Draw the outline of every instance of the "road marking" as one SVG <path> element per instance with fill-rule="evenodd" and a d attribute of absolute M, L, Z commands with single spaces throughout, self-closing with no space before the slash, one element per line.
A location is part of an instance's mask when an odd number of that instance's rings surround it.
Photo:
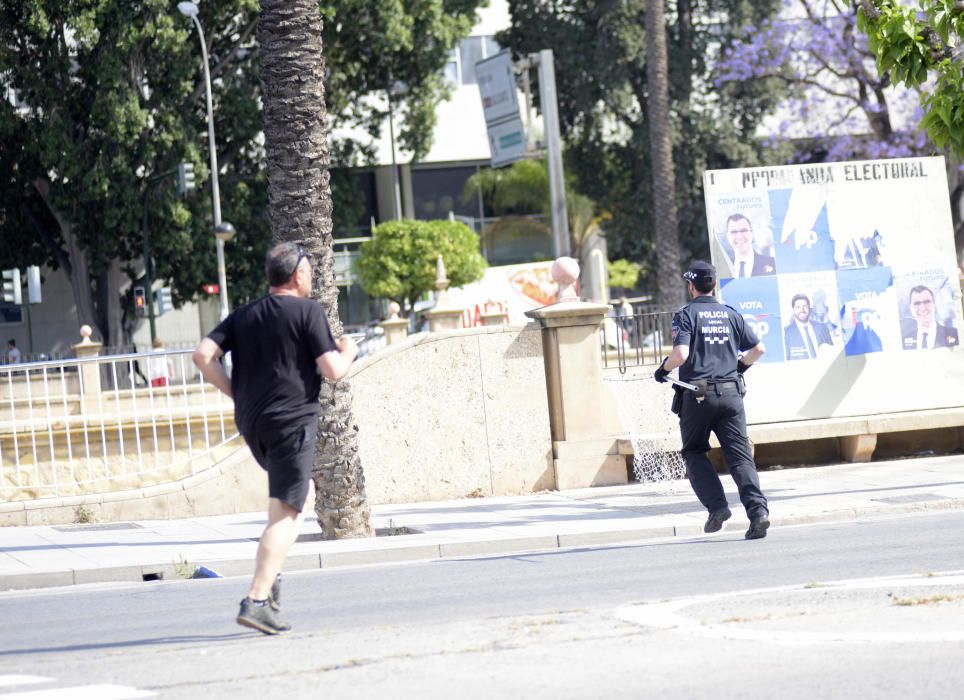
<path fill-rule="evenodd" d="M 788 644 L 799 645 L 832 642 L 953 642 L 964 641 L 964 629 L 926 630 L 901 633 L 848 631 L 787 631 L 768 629 L 741 628 L 731 623 L 708 623 L 681 612 L 692 606 L 753 596 L 759 604 L 762 596 L 773 594 L 809 594 L 828 591 L 865 590 L 880 589 L 896 585 L 923 587 L 964 585 L 964 572 L 953 571 L 923 576 L 917 575 L 892 576 L 825 582 L 814 588 L 801 585 L 785 586 L 688 597 L 681 599 L 649 604 L 627 606 L 616 609 L 615 616 L 628 622 L 654 628 L 679 630 L 697 635 L 740 640 L 756 640 L 765 639 Z"/>
<path fill-rule="evenodd" d="M 11 675 L 0 675 L 0 687 L 27 685 L 47 682 L 51 682 L 55 679 L 37 676 L 9 674 Z"/>
<path fill-rule="evenodd" d="M 1 694 L 0 700 L 124 700 L 154 696 L 155 693 L 125 686 L 104 684 L 96 685 L 69 687 Z"/>

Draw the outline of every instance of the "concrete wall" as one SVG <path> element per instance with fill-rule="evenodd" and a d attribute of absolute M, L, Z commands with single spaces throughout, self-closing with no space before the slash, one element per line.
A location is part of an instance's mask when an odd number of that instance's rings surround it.
<path fill-rule="evenodd" d="M 359 427 L 359 449 L 365 474 L 369 501 L 373 504 L 410 502 L 480 495 L 508 495 L 532 492 L 553 487 L 552 454 L 540 331 L 532 325 L 524 328 L 487 327 L 413 336 L 357 363 L 351 373 L 355 420 Z"/>

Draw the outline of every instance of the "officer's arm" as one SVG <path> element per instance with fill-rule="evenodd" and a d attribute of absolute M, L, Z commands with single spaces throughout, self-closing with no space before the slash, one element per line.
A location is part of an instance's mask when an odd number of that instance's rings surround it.
<path fill-rule="evenodd" d="M 765 352 L 765 348 L 762 340 L 760 343 L 746 351 L 741 357 L 741 361 L 747 366 L 751 365 L 759 359 Z"/>
<path fill-rule="evenodd" d="M 687 361 L 689 353 L 689 347 L 686 345 L 676 345 L 673 348 L 669 356 L 663 361 L 663 366 L 666 371 L 671 371 L 682 365 Z"/>

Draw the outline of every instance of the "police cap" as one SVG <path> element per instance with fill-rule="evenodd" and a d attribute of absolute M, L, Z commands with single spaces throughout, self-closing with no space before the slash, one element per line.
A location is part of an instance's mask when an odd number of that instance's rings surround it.
<path fill-rule="evenodd" d="M 682 278 L 695 283 L 702 282 L 713 282 L 716 278 L 716 271 L 713 265 L 704 261 L 694 261 L 682 275 Z"/>

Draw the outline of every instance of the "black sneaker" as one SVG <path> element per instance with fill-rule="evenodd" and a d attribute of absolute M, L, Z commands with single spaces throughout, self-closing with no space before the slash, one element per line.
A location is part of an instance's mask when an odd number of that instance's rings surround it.
<path fill-rule="evenodd" d="M 280 572 L 277 576 L 275 581 L 272 585 L 268 600 L 270 606 L 276 611 L 280 611 L 280 598 L 281 576 Z"/>
<path fill-rule="evenodd" d="M 711 512 L 704 526 L 704 533 L 713 533 L 721 530 L 723 523 L 731 517 L 732 513 L 728 507 L 725 507 Z"/>
<path fill-rule="evenodd" d="M 267 634 L 272 635 L 287 631 L 291 629 L 290 625 L 280 620 L 270 605 L 256 605 L 252 599 L 246 598 L 240 602 L 240 609 L 236 621 L 240 625 L 252 628 Z"/>
<path fill-rule="evenodd" d="M 751 519 L 750 526 L 745 535 L 746 540 L 765 538 L 770 525 L 770 521 L 766 515 L 764 515 Z"/>

